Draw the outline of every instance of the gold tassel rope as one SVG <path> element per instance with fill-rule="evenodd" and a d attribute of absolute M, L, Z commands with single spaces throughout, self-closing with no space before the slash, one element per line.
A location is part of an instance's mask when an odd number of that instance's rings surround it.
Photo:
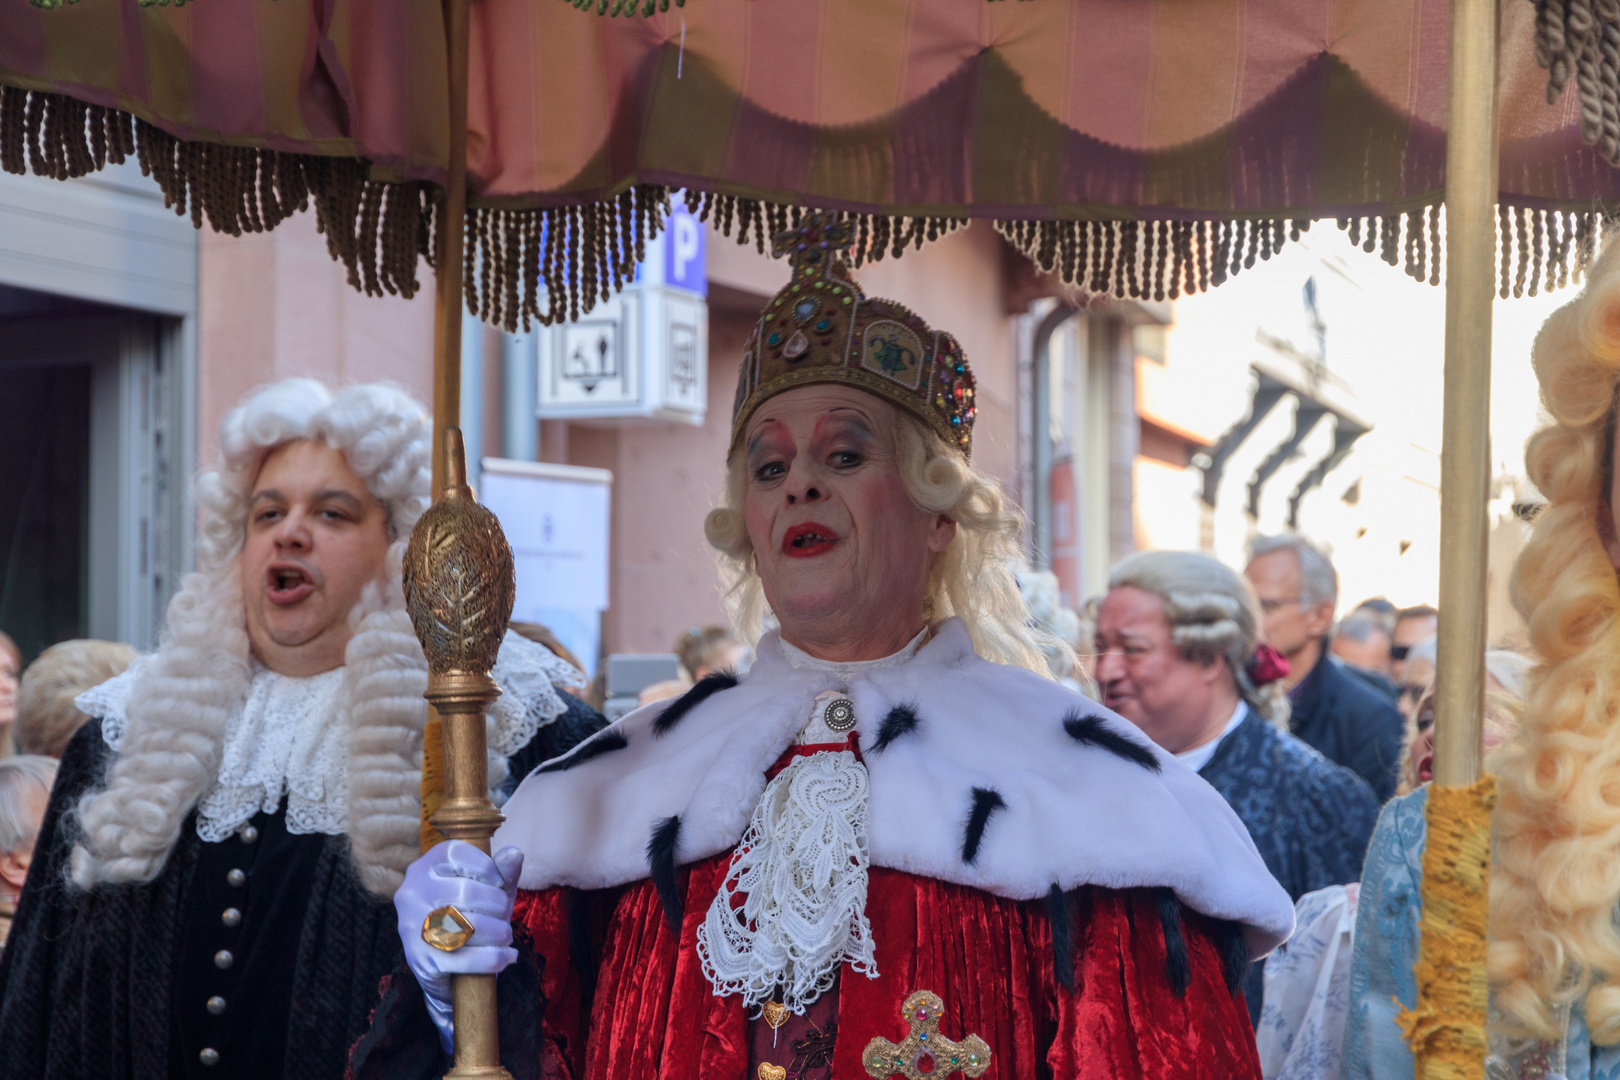
<path fill-rule="evenodd" d="M 1422 864 L 1424 878 L 1420 954 L 1415 973 L 1418 987 L 1417 1007 L 1398 1014 L 1397 1021 L 1414 1054 L 1416 1080 L 1481 1080 L 1485 1074 L 1488 991 L 1485 964 L 1491 812 L 1496 802 L 1495 779 L 1487 775 L 1469 787 L 1430 785 L 1426 809 L 1427 834 Z"/>
<path fill-rule="evenodd" d="M 332 257 L 345 266 L 350 285 L 370 295 L 416 295 L 418 260 L 432 264 L 441 192 L 424 181 L 375 181 L 364 161 L 183 141 L 123 112 L 56 95 L 0 86 L 0 168 L 62 179 L 81 176 L 135 155 L 176 213 L 231 235 L 261 232 L 312 206 Z M 660 185 L 636 185 L 593 204 L 528 209 L 470 206 L 466 217 L 464 290 L 467 308 L 486 322 L 512 331 L 576 319 L 630 282 L 650 240 L 663 229 L 672 193 Z M 994 222 L 998 231 L 1042 271 L 1088 293 L 1148 300 L 1172 300 L 1209 289 L 1269 258 L 1311 227 L 1310 219 L 1281 217 L 1249 220 L 1010 220 Z M 1545 210 L 1502 205 L 1499 215 L 1498 295 L 1532 295 L 1579 280 L 1595 255 L 1609 216 L 1598 210 Z M 1400 213 L 1338 220 L 1353 242 L 1421 281 L 1441 282 L 1440 208 L 1427 205 Z M 771 235 L 801 221 L 805 207 L 687 190 L 686 206 L 725 235 L 765 253 Z M 855 228 L 854 265 L 897 257 L 968 224 L 966 217 L 841 214 Z"/>

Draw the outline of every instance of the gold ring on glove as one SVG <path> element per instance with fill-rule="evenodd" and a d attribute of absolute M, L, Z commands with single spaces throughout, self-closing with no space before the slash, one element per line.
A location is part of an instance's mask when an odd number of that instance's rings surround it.
<path fill-rule="evenodd" d="M 467 918 L 454 907 L 447 905 L 429 913 L 423 923 L 422 938 L 427 944 L 442 951 L 453 952 L 467 944 L 474 932 L 474 928 Z"/>

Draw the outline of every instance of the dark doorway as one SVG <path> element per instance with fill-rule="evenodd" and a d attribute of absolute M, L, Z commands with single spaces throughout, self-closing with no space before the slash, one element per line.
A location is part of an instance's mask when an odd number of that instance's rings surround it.
<path fill-rule="evenodd" d="M 0 364 L 0 530 L 0 626 L 16 640 L 26 662 L 54 642 L 86 635 L 87 615 L 86 576 L 90 426 L 90 368 L 86 365 L 12 368 Z"/>
<path fill-rule="evenodd" d="M 0 628 L 17 640 L 25 664 L 54 642 L 88 635 L 93 365 L 119 363 L 121 323 L 141 316 L 113 308 L 0 285 Z"/>

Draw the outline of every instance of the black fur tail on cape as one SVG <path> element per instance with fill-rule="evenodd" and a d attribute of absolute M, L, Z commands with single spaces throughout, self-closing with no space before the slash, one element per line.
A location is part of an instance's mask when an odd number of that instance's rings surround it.
<path fill-rule="evenodd" d="M 1052 937 L 1054 974 L 1061 985 L 1072 993 L 1075 989 L 1075 976 L 1073 960 L 1073 911 L 1070 895 L 1053 882 L 1046 899 L 1046 909 Z"/>
<path fill-rule="evenodd" d="M 1070 711 L 1063 721 L 1064 728 L 1068 735 L 1079 743 L 1100 749 L 1154 772 L 1160 772 L 1162 768 L 1160 761 L 1152 750 L 1111 729 L 1101 717 L 1084 715 L 1078 709 Z"/>
<path fill-rule="evenodd" d="M 1242 926 L 1238 922 L 1223 920 L 1212 920 L 1216 945 L 1222 959 L 1223 974 L 1228 990 L 1235 995 L 1242 987 L 1245 973 L 1249 964 L 1249 950 Z"/>
<path fill-rule="evenodd" d="M 921 719 L 913 703 L 902 703 L 891 708 L 882 721 L 878 734 L 871 748 L 870 753 L 880 753 L 899 737 L 916 731 L 921 724 Z"/>
<path fill-rule="evenodd" d="M 972 806 L 965 826 L 962 853 L 963 862 L 971 866 L 977 859 L 987 822 L 994 812 L 1006 808 L 1006 804 L 1000 793 L 991 788 L 974 787 L 972 793 Z"/>
<path fill-rule="evenodd" d="M 738 686 L 738 679 L 733 673 L 721 671 L 706 675 L 684 694 L 672 702 L 653 720 L 652 727 L 655 736 L 663 736 L 691 711 L 714 694 Z"/>
<path fill-rule="evenodd" d="M 680 894 L 676 875 L 675 850 L 681 826 L 680 816 L 674 815 L 657 822 L 647 845 L 650 875 L 660 899 L 668 923 L 672 931 L 679 932 L 683 914 L 683 902 Z"/>
<path fill-rule="evenodd" d="M 1190 984 L 1190 965 L 1182 918 L 1182 905 L 1174 891 L 1167 887 L 1154 888 L 1154 897 L 1165 941 L 1166 959 L 1166 976 L 1176 997 L 1183 998 Z"/>

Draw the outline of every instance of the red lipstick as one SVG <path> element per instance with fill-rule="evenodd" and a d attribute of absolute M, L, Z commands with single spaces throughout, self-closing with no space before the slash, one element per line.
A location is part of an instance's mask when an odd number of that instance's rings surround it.
<path fill-rule="evenodd" d="M 806 522 L 787 529 L 782 542 L 782 552 L 788 556 L 798 558 L 808 558 L 823 554 L 830 550 L 840 538 L 832 529 L 818 523 Z"/>

